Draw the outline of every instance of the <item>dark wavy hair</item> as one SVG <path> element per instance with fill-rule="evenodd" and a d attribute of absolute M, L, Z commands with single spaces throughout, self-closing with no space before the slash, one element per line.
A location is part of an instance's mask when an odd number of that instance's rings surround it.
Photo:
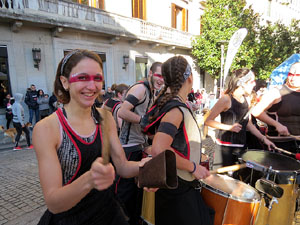
<path fill-rule="evenodd" d="M 249 73 L 250 71 L 250 69 L 246 68 L 243 68 L 236 70 L 232 72 L 227 88 L 225 91 L 225 94 L 232 96 L 233 92 L 239 87 L 238 84 L 239 79 L 243 77 Z"/>
<path fill-rule="evenodd" d="M 63 77 L 69 78 L 71 70 L 82 60 L 85 58 L 89 58 L 94 60 L 99 64 L 101 69 L 103 69 L 103 66 L 101 58 L 95 53 L 94 52 L 82 49 L 76 49 L 67 54 L 60 62 L 58 65 L 55 79 L 54 84 L 54 93 L 59 101 L 63 103 L 64 104 L 66 104 L 70 102 L 70 95 L 68 90 L 65 90 L 60 80 L 60 76 L 65 76 Z"/>

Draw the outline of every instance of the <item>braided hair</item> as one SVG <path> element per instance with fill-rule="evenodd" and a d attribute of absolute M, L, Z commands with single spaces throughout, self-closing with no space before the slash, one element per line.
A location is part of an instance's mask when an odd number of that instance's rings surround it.
<path fill-rule="evenodd" d="M 164 79 L 165 85 L 163 89 L 160 92 L 157 98 L 153 104 L 153 105 L 157 105 L 158 109 L 158 111 L 161 110 L 164 105 L 169 101 L 177 96 L 180 89 L 185 81 L 184 74 L 186 70 L 187 67 L 189 66 L 187 61 L 184 57 L 180 56 L 174 56 L 162 64 L 162 75 Z M 154 120 L 158 113 L 159 112 L 151 118 L 150 117 L 150 121 Z"/>

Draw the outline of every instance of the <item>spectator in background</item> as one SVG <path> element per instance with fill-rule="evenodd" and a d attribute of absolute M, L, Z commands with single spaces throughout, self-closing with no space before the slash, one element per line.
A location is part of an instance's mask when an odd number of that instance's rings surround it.
<path fill-rule="evenodd" d="M 114 92 L 111 87 L 108 87 L 107 90 L 103 96 L 102 101 L 103 99 L 103 102 L 110 98 L 113 98 L 115 94 L 114 93 Z"/>
<path fill-rule="evenodd" d="M 6 118 L 7 122 L 6 125 L 6 129 L 9 129 L 11 121 L 12 121 L 13 117 L 12 110 L 12 106 L 14 102 L 14 98 L 12 98 L 10 94 L 7 94 L 4 100 L 3 101 L 4 104 L 3 104 L 6 109 Z"/>
<path fill-rule="evenodd" d="M 37 102 L 38 97 L 38 93 L 34 84 L 33 83 L 30 87 L 30 90 L 27 91 L 25 99 L 25 103 L 26 103 L 29 109 L 29 121 L 33 126 L 33 114 L 35 114 L 35 122 L 38 122 L 39 120 L 39 106 Z"/>
<path fill-rule="evenodd" d="M 15 95 L 15 102 L 12 107 L 13 117 L 13 124 L 17 131 L 17 134 L 15 140 L 15 146 L 13 150 L 22 150 L 22 149 L 19 145 L 19 140 L 23 130 L 25 132 L 28 147 L 26 148 L 31 149 L 34 147 L 30 144 L 30 138 L 29 131 L 26 125 L 25 124 L 24 109 L 21 103 L 23 100 L 23 94 L 17 93 Z"/>
<path fill-rule="evenodd" d="M 57 98 L 53 92 L 52 93 L 52 94 L 49 99 L 49 108 L 50 106 L 49 110 L 50 108 L 50 113 L 52 113 L 56 111 L 57 107 Z"/>
<path fill-rule="evenodd" d="M 192 104 L 195 100 L 196 102 L 196 100 L 193 88 L 192 88 L 190 93 L 188 95 L 188 101 L 192 102 Z"/>
<path fill-rule="evenodd" d="M 39 91 L 38 89 L 38 99 L 37 101 L 39 105 L 39 109 L 40 119 L 42 119 L 48 116 L 49 114 L 49 96 L 48 94 L 44 94 L 44 92 L 41 88 Z"/>

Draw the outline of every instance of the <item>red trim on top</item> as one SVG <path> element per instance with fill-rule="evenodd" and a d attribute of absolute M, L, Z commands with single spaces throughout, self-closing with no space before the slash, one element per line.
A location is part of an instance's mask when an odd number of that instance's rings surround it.
<path fill-rule="evenodd" d="M 153 110 L 154 107 L 155 109 L 156 105 L 152 106 L 147 112 L 148 113 Z"/>
<path fill-rule="evenodd" d="M 102 104 L 107 105 L 107 103 L 109 99 L 106 99 L 104 103 Z"/>
<path fill-rule="evenodd" d="M 122 102 L 118 102 L 113 106 L 112 111 L 113 113 L 114 111 L 114 110 L 117 105 L 121 103 Z"/>
<path fill-rule="evenodd" d="M 65 125 L 78 140 L 82 143 L 86 145 L 91 145 L 96 139 L 98 132 L 98 125 L 99 127 L 98 123 L 96 126 L 96 130 L 93 141 L 89 143 L 90 142 L 87 142 L 84 140 L 78 135 L 74 132 L 74 131 L 69 125 L 63 114 L 62 110 L 60 108 L 57 110 L 60 110 L 60 114 L 62 115 L 62 119 L 65 124 Z"/>
<path fill-rule="evenodd" d="M 188 150 L 187 159 L 190 159 L 190 148 L 189 141 L 186 129 L 185 125 L 183 125 L 183 130 L 185 138 L 187 145 Z"/>
<path fill-rule="evenodd" d="M 75 173 L 67 183 L 68 184 L 70 184 L 74 179 L 78 173 L 78 172 L 81 167 L 82 158 L 81 153 L 76 143 L 69 132 L 68 131 L 66 127 L 63 118 L 64 120 L 64 117 L 61 109 L 59 108 L 56 112 L 63 128 L 63 129 L 66 133 L 70 139 L 71 141 L 74 145 L 79 157 L 79 162 L 76 170 Z"/>
<path fill-rule="evenodd" d="M 185 156 L 180 152 L 178 152 L 180 151 L 176 149 L 172 147 L 171 147 L 174 151 L 175 153 L 179 155 L 179 156 L 183 158 L 187 159 L 189 159 Z"/>
<path fill-rule="evenodd" d="M 143 131 L 146 132 L 147 132 L 148 129 L 161 118 L 167 113 L 163 113 L 162 115 L 158 117 L 155 121 L 145 127 Z"/>

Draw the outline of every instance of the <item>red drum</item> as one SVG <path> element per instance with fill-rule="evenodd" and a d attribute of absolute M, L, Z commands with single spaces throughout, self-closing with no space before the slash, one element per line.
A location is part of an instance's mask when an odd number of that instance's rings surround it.
<path fill-rule="evenodd" d="M 207 155 L 203 153 L 201 155 L 201 160 L 200 165 L 206 168 L 208 169 L 206 170 L 210 170 L 209 158 L 208 155 Z"/>
<path fill-rule="evenodd" d="M 213 174 L 208 177 L 202 181 L 202 188 L 201 193 L 204 200 L 207 205 L 215 210 L 214 225 L 253 225 L 255 220 L 261 199 L 261 198 L 257 191 L 252 187 L 242 182 L 225 175 L 219 175 Z"/>

